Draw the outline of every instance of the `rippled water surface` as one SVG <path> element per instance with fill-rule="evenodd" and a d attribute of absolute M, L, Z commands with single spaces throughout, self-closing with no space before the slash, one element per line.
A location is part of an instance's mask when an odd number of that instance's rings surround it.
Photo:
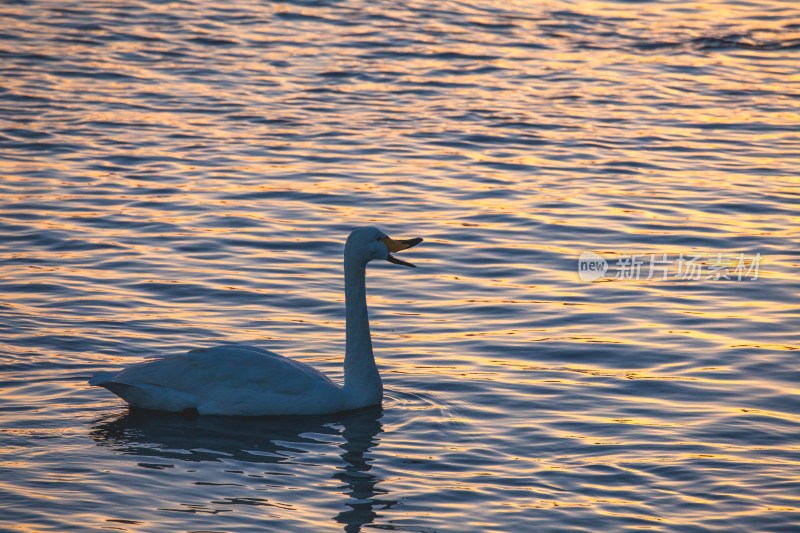
<path fill-rule="evenodd" d="M 800 401 L 798 397 L 798 169 L 800 165 L 800 5 L 793 1 L 646 2 L 481 0 L 468 1 L 90 2 L 5 2 L 0 9 L 0 293 L 0 518 L 6 531 L 478 531 L 799 531 L 800 520 Z M 216 343 L 245 341 L 312 364 L 340 380 L 344 337 L 341 249 L 350 228 L 374 224 L 393 236 L 426 238 L 407 258 L 419 269 L 373 263 L 367 277 L 374 344 L 387 395 L 382 408 L 328 417 L 257 419 L 198 418 L 130 412 L 120 399 L 85 382 L 92 373 Z M 577 255 L 591 250 L 614 262 L 635 254 L 701 255 L 704 269 L 719 255 L 759 257 L 757 276 L 715 280 L 664 276 L 580 280 Z"/>

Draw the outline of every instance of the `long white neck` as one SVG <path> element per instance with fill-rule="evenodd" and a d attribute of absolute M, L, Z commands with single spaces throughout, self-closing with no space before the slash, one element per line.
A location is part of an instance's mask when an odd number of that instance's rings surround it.
<path fill-rule="evenodd" d="M 383 389 L 379 373 L 375 363 L 372 347 L 366 299 L 365 272 L 366 264 L 346 259 L 344 264 L 346 316 L 346 349 L 344 363 L 344 390 L 353 408 L 377 404 L 381 402 Z"/>

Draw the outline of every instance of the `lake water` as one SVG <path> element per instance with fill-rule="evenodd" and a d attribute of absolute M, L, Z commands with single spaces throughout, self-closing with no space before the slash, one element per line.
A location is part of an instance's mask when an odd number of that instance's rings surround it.
<path fill-rule="evenodd" d="M 800 531 L 799 201 L 800 135 L 800 4 L 790 1 L 655 2 L 476 0 L 472 1 L 90 2 L 6 2 L 0 9 L 0 236 L 0 527 L 5 531 L 398 531 L 425 532 L 632 531 Z M 417 270 L 379 262 L 367 274 L 374 345 L 387 392 L 383 408 L 327 417 L 258 419 L 197 418 L 129 412 L 122 400 L 85 382 L 92 373 L 222 342 L 247 342 L 304 361 L 340 380 L 344 338 L 341 249 L 351 228 L 374 224 L 395 237 L 425 237 L 425 243 L 404 255 Z M 591 250 L 608 262 L 609 270 L 591 282 L 578 276 L 578 256 Z M 652 276 L 653 257 L 671 265 Z"/>

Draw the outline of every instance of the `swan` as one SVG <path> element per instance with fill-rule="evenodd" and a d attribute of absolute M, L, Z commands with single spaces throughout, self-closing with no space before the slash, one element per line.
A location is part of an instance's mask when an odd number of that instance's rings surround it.
<path fill-rule="evenodd" d="M 351 231 L 344 248 L 345 307 L 346 315 L 346 347 L 344 359 L 344 385 L 339 385 L 311 366 L 260 348 L 237 344 L 227 344 L 215 347 L 194 349 L 183 355 L 170 356 L 133 365 L 120 371 L 100 372 L 91 377 L 88 384 L 106 388 L 134 407 L 183 413 L 191 415 L 234 415 L 253 416 L 276 415 L 314 415 L 336 413 L 380 404 L 383 396 L 382 382 L 373 355 L 366 300 L 365 273 L 367 264 L 375 258 L 410 267 L 415 266 L 391 254 L 416 246 L 423 239 L 394 240 L 375 227 L 363 227 Z"/>

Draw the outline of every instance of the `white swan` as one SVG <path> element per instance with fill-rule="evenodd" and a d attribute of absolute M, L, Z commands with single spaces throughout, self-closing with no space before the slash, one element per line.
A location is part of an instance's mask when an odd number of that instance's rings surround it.
<path fill-rule="evenodd" d="M 140 363 L 118 372 L 99 372 L 89 380 L 89 384 L 107 388 L 134 407 L 195 414 L 248 416 L 326 414 L 381 404 L 383 392 L 382 383 L 373 354 L 366 301 L 365 272 L 367 263 L 374 259 L 385 259 L 396 264 L 415 266 L 390 255 L 418 244 L 423 239 L 393 240 L 375 227 L 356 228 L 349 236 L 344 249 L 344 264 L 346 315 L 346 350 L 344 360 L 344 386 L 340 386 L 312 367 L 263 349 L 237 344 L 230 344 L 207 349 L 195 349 L 186 354 Z"/>

